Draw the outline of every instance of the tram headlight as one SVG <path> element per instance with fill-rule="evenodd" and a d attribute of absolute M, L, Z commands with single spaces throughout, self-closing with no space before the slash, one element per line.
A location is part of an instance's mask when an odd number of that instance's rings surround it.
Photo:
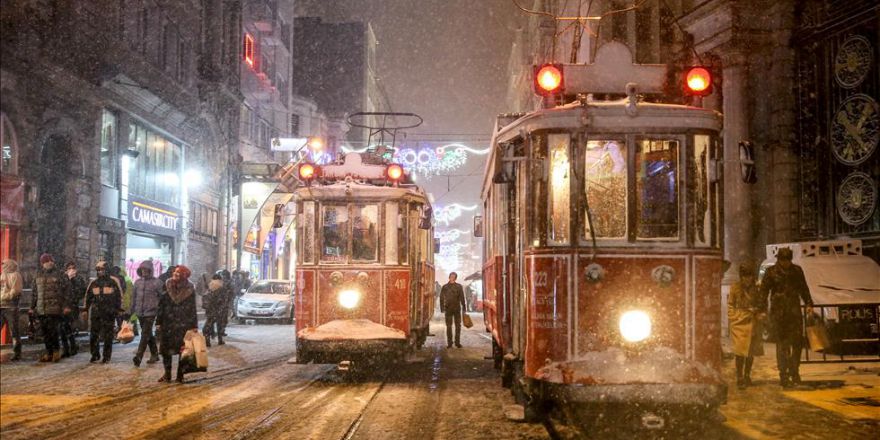
<path fill-rule="evenodd" d="M 338 301 L 341 306 L 347 309 L 353 309 L 359 305 L 361 297 L 361 293 L 356 290 L 344 290 L 339 293 L 338 297 Z"/>
<path fill-rule="evenodd" d="M 619 325 L 621 335 L 627 342 L 639 342 L 645 340 L 651 335 L 652 329 L 652 324 L 650 316 L 646 312 L 639 310 L 631 310 L 621 314 Z"/>

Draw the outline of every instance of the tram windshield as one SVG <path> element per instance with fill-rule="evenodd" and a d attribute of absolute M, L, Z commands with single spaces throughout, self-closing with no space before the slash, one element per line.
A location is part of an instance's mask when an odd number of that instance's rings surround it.
<path fill-rule="evenodd" d="M 529 209 L 531 235 L 528 242 L 535 246 L 562 246 L 574 244 L 588 244 L 592 238 L 620 243 L 655 242 L 680 242 L 687 238 L 696 246 L 720 246 L 717 235 L 719 195 L 717 186 L 709 174 L 712 160 L 719 157 L 714 136 L 701 134 L 578 134 L 555 132 L 539 132 L 532 135 L 530 155 L 532 159 L 529 196 L 535 209 Z M 695 214 L 689 224 L 684 223 L 685 202 Z M 691 183 L 686 184 L 683 167 L 693 170 L 688 174 Z"/>
<path fill-rule="evenodd" d="M 332 263 L 347 263 L 350 256 L 352 261 L 361 262 L 373 262 L 378 260 L 378 228 L 379 210 L 377 204 L 360 204 L 344 205 L 324 204 L 321 208 L 321 231 L 322 235 L 321 262 Z"/>

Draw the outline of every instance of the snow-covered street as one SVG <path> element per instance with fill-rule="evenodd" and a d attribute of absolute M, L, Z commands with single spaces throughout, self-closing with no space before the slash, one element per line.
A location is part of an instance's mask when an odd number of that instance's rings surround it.
<path fill-rule="evenodd" d="M 354 376 L 336 371 L 332 365 L 299 365 L 288 362 L 294 353 L 292 325 L 231 326 L 227 345 L 209 349 L 210 372 L 188 375 L 185 385 L 163 385 L 155 382 L 161 374 L 161 363 L 134 368 L 130 360 L 136 344 L 114 345 L 113 361 L 108 365 L 89 364 L 85 353 L 56 364 L 41 364 L 29 359 L 0 366 L 0 431 L 4 440 L 22 438 L 155 438 L 452 439 L 552 439 L 544 424 L 507 421 L 503 412 L 514 403 L 509 391 L 501 387 L 491 361 L 484 359 L 491 346 L 480 317 L 473 314 L 475 327 L 463 330 L 463 349 L 445 349 L 444 326 L 435 318 L 427 345 L 400 368 Z M 766 356 L 757 360 L 755 375 L 756 385 L 742 392 L 732 387 L 722 412 L 727 421 L 703 434 L 716 438 L 869 438 L 878 427 L 877 408 L 855 403 L 879 398 L 880 377 L 876 368 L 864 364 L 851 369 L 845 364 L 803 366 L 802 373 L 808 386 L 784 391 L 774 382 L 774 360 Z M 577 438 L 577 433 L 553 422 L 558 438 Z M 729 383 L 732 379 L 732 362 L 726 361 L 724 374 Z"/>

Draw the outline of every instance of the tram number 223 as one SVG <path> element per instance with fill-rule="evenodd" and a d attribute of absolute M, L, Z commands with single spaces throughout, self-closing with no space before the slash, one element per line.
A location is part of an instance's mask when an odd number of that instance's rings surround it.
<path fill-rule="evenodd" d="M 535 275 L 534 281 L 535 287 L 547 287 L 548 285 L 548 273 L 545 271 L 539 271 L 541 272 L 536 272 Z"/>

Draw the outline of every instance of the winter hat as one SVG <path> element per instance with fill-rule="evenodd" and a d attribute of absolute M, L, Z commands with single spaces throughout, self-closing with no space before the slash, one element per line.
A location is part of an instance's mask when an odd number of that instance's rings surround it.
<path fill-rule="evenodd" d="M 44 264 L 51 262 L 54 262 L 54 258 L 49 254 L 47 253 L 43 253 L 40 257 L 39 261 L 41 265 Z"/>

